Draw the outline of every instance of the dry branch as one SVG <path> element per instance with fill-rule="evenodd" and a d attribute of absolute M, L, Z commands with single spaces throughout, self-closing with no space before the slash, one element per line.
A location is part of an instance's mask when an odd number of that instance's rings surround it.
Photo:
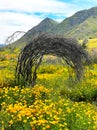
<path fill-rule="evenodd" d="M 62 36 L 58 36 L 45 34 L 41 34 L 25 47 L 21 52 L 19 56 L 18 63 L 16 69 L 16 74 L 19 81 L 21 78 L 21 77 L 27 82 L 33 86 L 34 86 L 37 76 L 37 70 L 42 60 L 43 55 L 50 54 L 55 55 L 64 59 L 68 65 L 74 69 L 76 77 L 79 81 L 83 74 L 83 63 L 90 61 L 87 53 L 81 45 L 75 39 L 69 38 L 63 38 Z"/>

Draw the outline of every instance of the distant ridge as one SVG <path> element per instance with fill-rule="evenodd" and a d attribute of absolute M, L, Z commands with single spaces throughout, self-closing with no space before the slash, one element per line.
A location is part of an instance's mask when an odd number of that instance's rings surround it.
<path fill-rule="evenodd" d="M 36 26 L 31 29 L 21 38 L 17 41 L 11 46 L 23 46 L 28 43 L 29 43 L 30 39 L 31 40 L 41 33 L 46 33 L 62 35 L 65 37 L 72 37 L 78 39 L 93 38 L 97 37 L 97 7 L 95 7 L 85 10 L 79 11 L 77 12 L 73 15 L 72 16 L 65 19 L 60 23 L 57 22 L 49 18 L 46 18 Z"/>

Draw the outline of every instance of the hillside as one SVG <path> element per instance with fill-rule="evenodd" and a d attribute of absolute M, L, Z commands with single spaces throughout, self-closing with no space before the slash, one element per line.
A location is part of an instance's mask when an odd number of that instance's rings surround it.
<path fill-rule="evenodd" d="M 32 39 L 34 38 L 41 33 L 45 33 L 49 31 L 49 30 L 53 30 L 51 29 L 53 28 L 59 23 L 49 18 L 46 18 L 36 26 L 34 27 L 30 30 L 21 38 L 17 41 L 14 43 L 20 46 L 19 44 L 21 43 L 22 45 L 27 43 Z"/>
<path fill-rule="evenodd" d="M 57 27 L 53 29 L 53 32 L 57 32 L 55 33 L 59 34 L 69 37 L 73 37 L 77 39 L 87 38 L 92 37 L 96 37 L 97 35 L 96 36 L 97 32 L 97 21 L 96 23 L 97 19 L 97 7 L 93 7 L 93 8 L 87 10 L 83 10 L 76 13 L 72 16 L 68 18 L 67 18 L 64 20 L 59 24 L 58 25 Z"/>
<path fill-rule="evenodd" d="M 88 38 L 92 39 L 90 38 L 96 38 L 97 36 L 97 27 L 96 22 L 97 24 L 96 20 L 97 22 L 97 16 L 92 16 L 90 17 L 84 21 L 84 22 L 73 28 L 68 32 L 66 32 L 66 36 L 71 37 L 71 36 L 78 39 Z"/>
<path fill-rule="evenodd" d="M 73 15 L 72 16 L 65 19 L 60 23 L 57 22 L 49 18 L 46 18 L 36 26 L 31 29 L 21 38 L 13 44 L 10 46 L 23 46 L 28 43 L 29 43 L 30 39 L 31 40 L 41 33 L 46 33 L 62 35 L 65 37 L 71 37 L 75 38 L 79 40 L 79 39 L 92 38 L 96 38 L 97 36 L 97 7 L 94 7 L 86 10 L 84 10 L 77 12 Z"/>

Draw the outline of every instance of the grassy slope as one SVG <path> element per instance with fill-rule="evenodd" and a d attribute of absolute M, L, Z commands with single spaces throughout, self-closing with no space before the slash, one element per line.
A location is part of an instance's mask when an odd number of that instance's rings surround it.
<path fill-rule="evenodd" d="M 80 39 L 79 38 L 81 39 L 86 38 L 88 38 L 97 37 L 97 26 L 96 25 L 97 17 L 89 17 L 87 20 L 80 24 L 81 25 L 76 26 L 72 29 L 71 30 L 70 32 L 65 35 L 70 36 Z"/>

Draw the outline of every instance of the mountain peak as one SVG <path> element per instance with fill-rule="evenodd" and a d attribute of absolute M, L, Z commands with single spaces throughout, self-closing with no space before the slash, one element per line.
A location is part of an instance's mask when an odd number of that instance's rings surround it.
<path fill-rule="evenodd" d="M 53 20 L 51 18 L 47 17 L 42 21 L 46 21 Z"/>
<path fill-rule="evenodd" d="M 50 29 L 51 31 L 53 27 L 54 28 L 56 25 L 57 27 L 58 22 L 56 22 L 56 21 L 52 19 L 47 17 L 48 18 L 46 18 L 39 23 L 39 24 L 28 31 L 24 36 L 20 38 L 17 42 L 17 43 L 21 42 L 19 43 L 29 43 L 27 42 L 31 40 L 29 39 L 33 39 L 33 38 L 41 33 L 47 33 Z"/>
<path fill-rule="evenodd" d="M 33 33 L 39 32 L 37 33 L 43 32 L 44 33 L 51 29 L 53 27 L 57 25 L 59 23 L 57 22 L 52 19 L 47 17 L 48 18 L 46 18 L 42 21 L 36 26 L 29 31 L 31 32 L 35 32 Z"/>
<path fill-rule="evenodd" d="M 40 24 L 45 24 L 43 23 L 48 24 L 57 25 L 58 23 L 58 22 L 50 18 L 46 17 L 43 21 L 42 20 Z"/>

